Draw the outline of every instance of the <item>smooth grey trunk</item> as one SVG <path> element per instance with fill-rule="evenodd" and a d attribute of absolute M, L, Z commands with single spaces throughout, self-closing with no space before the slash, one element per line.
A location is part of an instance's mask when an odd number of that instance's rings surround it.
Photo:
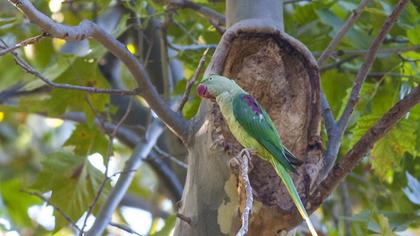
<path fill-rule="evenodd" d="M 227 28 L 238 22 L 242 20 L 251 19 L 267 19 L 271 21 L 275 22 L 275 26 L 280 28 L 284 32 L 283 15 L 283 0 L 226 0 L 226 18 Z"/>
<path fill-rule="evenodd" d="M 319 142 L 320 111 L 319 100 L 319 74 L 316 62 L 305 46 L 283 32 L 283 2 L 276 0 L 227 0 L 227 21 L 228 27 L 221 40 L 205 73 L 215 73 L 221 74 L 233 79 L 243 88 L 256 98 L 268 111 L 282 138 L 283 143 L 299 158 L 306 161 L 298 170 L 299 174 L 292 176 L 302 199 L 305 204 L 312 184 L 317 177 L 320 169 L 321 146 Z M 229 159 L 240 152 L 242 148 L 233 137 L 224 122 L 217 105 L 208 101 L 204 101 L 195 121 L 199 128 L 188 148 L 188 172 L 180 209 L 177 212 L 190 219 L 190 223 L 178 219 L 175 228 L 175 236 L 225 235 L 235 235 L 241 224 L 241 201 L 238 196 L 237 177 L 229 168 Z M 254 203 L 249 222 L 249 231 L 247 235 L 276 235 L 280 232 L 294 227 L 302 221 L 281 181 L 270 164 L 253 155 L 252 162 L 253 167 L 249 174 L 250 181 L 254 192 Z"/>

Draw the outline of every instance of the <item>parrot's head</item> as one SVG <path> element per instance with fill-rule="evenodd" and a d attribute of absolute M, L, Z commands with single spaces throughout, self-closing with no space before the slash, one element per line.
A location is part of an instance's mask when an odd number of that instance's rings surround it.
<path fill-rule="evenodd" d="M 215 99 L 218 95 L 222 93 L 230 90 L 238 86 L 234 81 L 223 76 L 215 74 L 211 74 L 206 78 L 203 79 L 200 83 L 197 88 L 197 94 L 201 97 L 209 99 Z"/>

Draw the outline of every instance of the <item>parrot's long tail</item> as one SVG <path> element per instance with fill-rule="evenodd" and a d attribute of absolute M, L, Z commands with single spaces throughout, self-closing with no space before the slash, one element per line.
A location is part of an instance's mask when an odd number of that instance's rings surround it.
<path fill-rule="evenodd" d="M 305 220 L 312 235 L 313 236 L 318 236 L 318 235 L 307 213 L 299 196 L 295 186 L 292 179 L 287 171 L 275 158 L 271 158 L 271 163 L 279 176 L 280 176 L 288 191 L 292 199 L 303 219 Z"/>

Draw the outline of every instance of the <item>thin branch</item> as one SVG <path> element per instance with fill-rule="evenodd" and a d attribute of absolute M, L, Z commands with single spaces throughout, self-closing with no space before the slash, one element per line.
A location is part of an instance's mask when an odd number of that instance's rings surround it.
<path fill-rule="evenodd" d="M 327 47 L 322 53 L 317 62 L 320 69 L 325 60 L 329 57 L 340 41 L 351 27 L 357 19 L 358 19 L 369 0 L 362 0 L 359 5 L 351 14 L 351 15 L 344 24 L 336 35 L 331 41 Z M 328 136 L 329 140 L 334 136 L 333 133 L 337 125 L 329 104 L 324 93 L 321 90 L 321 104 L 323 112 L 322 113 L 327 131 Z"/>
<path fill-rule="evenodd" d="M 42 39 L 48 36 L 48 34 L 44 33 L 37 36 L 32 37 L 22 41 L 19 43 L 15 44 L 15 46 L 11 47 L 5 49 L 0 51 L 0 56 L 2 56 L 15 50 L 21 47 L 24 47 L 28 45 L 37 43 L 38 42 Z"/>
<path fill-rule="evenodd" d="M 369 0 L 362 0 L 356 9 L 352 11 L 351 15 L 344 24 L 327 47 L 322 53 L 318 59 L 318 66 L 319 66 L 323 65 L 324 61 L 331 55 L 333 51 L 341 40 L 357 19 L 358 19 Z"/>
<path fill-rule="evenodd" d="M 420 103 L 420 86 L 417 86 L 405 97 L 397 103 L 374 124 L 357 142 L 350 151 L 347 152 L 341 160 L 336 164 L 314 192 L 309 199 L 310 203 L 310 211 L 313 211 L 319 207 L 322 203 L 340 183 L 346 175 L 350 173 L 360 162 L 364 156 L 368 154 L 373 145 L 391 130 L 412 108 Z"/>
<path fill-rule="evenodd" d="M 189 130 L 189 122 L 183 119 L 181 115 L 171 109 L 167 103 L 162 99 L 156 89 L 153 85 L 143 65 L 136 59 L 134 55 L 129 52 L 125 46 L 102 28 L 90 21 L 86 20 L 82 21 L 79 26 L 69 26 L 60 24 L 55 22 L 35 8 L 29 0 L 8 0 L 12 3 L 28 17 L 31 21 L 39 26 L 52 37 L 61 38 L 68 41 L 75 40 L 81 40 L 87 38 L 93 38 L 101 44 L 124 63 L 135 79 L 140 89 L 135 90 L 141 94 L 149 105 L 159 117 L 182 141 L 187 142 Z"/>
<path fill-rule="evenodd" d="M 187 167 L 189 166 L 185 163 L 179 160 L 175 157 L 166 152 L 157 146 L 156 145 L 153 149 L 157 152 L 156 153 L 165 158 L 173 162 L 179 166 L 185 169 L 189 168 Z"/>
<path fill-rule="evenodd" d="M 348 189 L 348 185 L 346 181 L 343 181 L 339 186 L 339 192 L 342 203 L 341 205 L 342 209 L 342 215 L 346 218 L 342 219 L 344 220 L 344 236 L 351 236 L 351 227 L 352 221 L 349 219 L 352 215 L 352 204 Z"/>
<path fill-rule="evenodd" d="M 358 57 L 357 55 L 353 55 L 337 61 L 333 63 L 323 66 L 320 67 L 320 72 L 323 72 L 330 69 L 342 67 L 340 66 L 344 64 L 345 63 L 351 61 Z"/>
<path fill-rule="evenodd" d="M 170 72 L 170 64 L 168 50 L 167 26 L 168 26 L 172 18 L 172 14 L 173 14 L 170 9 L 167 9 L 167 14 L 165 15 L 165 19 L 163 23 L 160 24 L 159 31 L 160 52 L 161 62 L 162 76 L 164 89 L 163 96 L 165 100 L 169 101 L 173 90 L 173 80 L 172 75 Z"/>
<path fill-rule="evenodd" d="M 121 141 L 128 146 L 132 147 L 136 146 L 134 145 L 142 140 L 141 139 L 138 135 L 138 134 L 134 132 L 130 129 L 128 129 L 124 127 L 120 127 L 117 132 L 116 137 Z M 81 112 L 70 112 L 63 115 L 56 118 L 58 118 L 66 120 L 69 120 L 81 123 L 86 123 L 87 121 L 86 116 Z M 101 130 L 106 133 L 110 133 L 114 131 L 116 126 L 116 124 L 109 122 L 105 122 L 103 126 L 104 130 Z M 101 128 L 102 128 L 102 126 L 98 117 L 96 117 L 95 120 L 95 124 Z M 43 115 L 45 114 L 40 114 Z"/>
<path fill-rule="evenodd" d="M 112 214 L 118 206 L 120 201 L 124 196 L 134 177 L 135 172 L 134 174 L 133 170 L 137 170 L 140 166 L 143 160 L 145 160 L 155 145 L 159 136 L 161 135 L 164 130 L 160 121 L 154 120 L 150 126 L 146 134 L 146 141 L 138 144 L 129 160 L 125 164 L 123 172 L 120 176 L 116 184 L 107 198 L 96 219 L 92 227 L 86 234 L 88 236 L 92 236 L 101 235 L 104 230 L 109 223 L 111 219 Z"/>
<path fill-rule="evenodd" d="M 41 80 L 46 83 L 46 85 L 52 88 L 59 89 L 75 90 L 82 91 L 95 94 L 108 94 L 125 96 L 132 95 L 137 95 L 139 92 L 136 90 L 132 90 L 110 89 L 105 89 L 93 87 L 80 86 L 78 85 L 62 84 L 53 82 L 47 78 L 40 72 L 38 71 L 21 58 L 16 52 L 11 51 L 11 55 L 12 54 L 17 65 L 19 66 L 26 72 L 33 75 Z M 0 40 L 4 46 L 0 46 L 0 48 L 8 48 L 4 41 L 0 39 Z"/>
<path fill-rule="evenodd" d="M 249 179 L 248 175 L 249 169 L 249 161 L 251 157 L 248 149 L 243 149 L 236 158 L 239 165 L 238 170 L 238 189 L 240 197 L 240 202 L 242 214 L 241 219 L 242 224 L 236 235 L 237 236 L 244 236 L 248 232 L 248 228 L 249 220 L 253 205 L 253 197 L 252 188 Z"/>
<path fill-rule="evenodd" d="M 353 84 L 352 90 L 348 101 L 344 109 L 343 113 L 338 122 L 338 128 L 340 136 L 344 131 L 347 126 L 349 120 L 354 108 L 357 103 L 359 99 L 359 94 L 363 83 L 366 78 L 369 71 L 376 57 L 376 53 L 383 41 L 385 37 L 391 29 L 393 25 L 397 20 L 400 14 L 409 0 L 400 0 L 398 4 L 391 14 L 387 19 L 384 24 L 381 30 L 373 42 L 366 55 L 364 59 L 364 62 L 361 67 Z"/>
<path fill-rule="evenodd" d="M 158 174 L 161 180 L 174 196 L 175 199 L 180 200 L 183 190 L 183 186 L 176 175 L 170 167 L 154 152 L 150 152 L 148 158 L 144 159 Z M 120 141 L 126 145 L 131 148 L 135 148 L 138 143 L 143 142 L 141 137 L 130 129 L 128 129 L 125 127 L 120 127 L 117 132 L 117 136 Z M 75 121 L 77 122 L 86 123 L 86 118 L 83 113 L 72 112 L 58 118 Z M 114 130 L 115 124 L 111 123 L 105 123 L 106 132 L 111 132 Z M 95 122 L 99 127 L 100 125 L 98 119 L 96 117 Z"/>
<path fill-rule="evenodd" d="M 380 78 L 387 76 L 389 77 L 404 78 L 409 78 L 416 79 L 420 78 L 420 76 L 417 72 L 417 75 L 407 75 L 399 73 L 392 72 L 386 71 L 376 71 L 372 72 L 368 72 L 367 77 Z M 341 68 L 342 71 L 348 71 L 354 73 L 356 73 L 360 70 L 349 68 Z M 393 71 L 392 69 L 389 71 Z"/>
<path fill-rule="evenodd" d="M 392 48 L 388 48 L 380 49 L 377 51 L 377 55 L 385 56 L 391 54 L 396 54 L 404 52 L 414 51 L 419 52 L 420 50 L 420 45 L 413 45 L 415 46 L 402 47 Z M 335 51 L 331 52 L 330 56 L 333 57 L 345 55 L 348 56 L 362 56 L 368 53 L 370 51 L 366 50 L 337 50 L 339 51 Z M 318 52 L 313 52 L 314 57 L 321 54 Z"/>
<path fill-rule="evenodd" d="M 210 21 L 212 21 L 219 26 L 221 26 L 225 25 L 226 20 L 224 15 L 210 8 L 206 7 L 203 6 L 188 0 L 171 0 L 169 4 L 174 5 L 178 7 L 184 8 L 188 8 L 196 11 L 204 16 Z"/>
<path fill-rule="evenodd" d="M 352 90 L 349 99 L 339 120 L 336 127 L 331 134 L 328 134 L 331 138 L 328 143 L 328 147 L 325 155 L 323 161 L 324 161 L 324 165 L 321 171 L 321 180 L 327 175 L 333 166 L 337 157 L 339 149 L 341 145 L 341 140 L 353 110 L 359 99 L 359 95 L 362 85 L 365 80 L 374 61 L 376 56 L 376 53 L 383 41 L 385 37 L 391 29 L 393 25 L 397 20 L 400 14 L 409 0 L 400 0 L 395 8 L 389 17 L 385 21 L 383 26 L 371 45 L 364 59 L 364 62 L 361 67 L 359 71 L 353 84 Z"/>
<path fill-rule="evenodd" d="M 152 199 L 150 199 L 151 201 L 150 202 L 146 200 L 134 195 L 134 194 L 127 193 L 121 201 L 120 203 L 120 207 L 123 206 L 131 207 L 141 209 L 145 211 L 147 211 L 151 213 L 153 217 L 159 217 L 165 219 L 169 217 L 170 216 L 170 212 L 161 209 L 155 204 L 154 204 Z"/>
<path fill-rule="evenodd" d="M 322 114 L 328 137 L 329 142 L 333 137 L 334 130 L 336 129 L 336 124 L 335 119 L 332 113 L 332 111 L 324 93 L 322 91 L 321 94 L 321 98 Z"/>
<path fill-rule="evenodd" d="M 177 217 L 181 220 L 188 224 L 189 225 L 191 225 L 192 221 L 191 218 L 184 215 L 180 213 L 176 213 L 176 217 Z"/>
<path fill-rule="evenodd" d="M 125 225 L 120 224 L 112 222 L 111 222 L 108 224 L 114 227 L 118 228 L 131 234 L 132 234 L 140 236 L 144 236 L 140 234 L 135 231 L 129 227 Z"/>
<path fill-rule="evenodd" d="M 45 197 L 40 193 L 36 192 L 27 191 L 25 190 L 21 190 L 21 191 L 30 195 L 36 196 L 37 197 L 41 199 L 49 205 L 51 205 L 54 209 L 55 210 L 61 214 L 68 222 L 69 223 L 79 232 L 81 232 L 81 229 L 77 226 L 76 222 L 73 221 L 70 216 L 66 214 L 63 210 L 53 204 Z"/>
<path fill-rule="evenodd" d="M 381 78 L 385 76 L 391 77 L 402 78 L 406 78 L 419 79 L 420 77 L 420 75 L 406 75 L 398 73 L 386 72 L 371 72 L 366 76 L 371 77 Z"/>
<path fill-rule="evenodd" d="M 118 129 L 128 116 L 131 110 L 132 103 L 132 99 L 131 98 L 127 107 L 126 111 L 117 124 L 111 133 L 108 133 L 108 149 L 107 154 L 105 158 L 105 168 L 104 177 L 92 203 L 89 205 L 88 210 L 84 219 L 83 225 L 81 230 L 80 232 L 80 236 L 82 236 L 87 223 L 87 221 L 94 208 L 98 202 L 101 195 L 106 185 L 110 179 L 110 177 L 108 177 L 109 167 L 109 162 L 113 152 L 113 142 L 117 133 L 118 133 Z M 94 113 L 96 117 L 98 117 L 97 113 L 95 109 L 87 97 L 86 98 L 86 99 L 90 107 Z M 105 128 L 105 123 L 100 118 L 100 124 L 103 130 L 107 130 Z"/>
<path fill-rule="evenodd" d="M 290 4 L 304 2 L 313 2 L 313 0 L 286 0 L 282 3 L 284 4 L 287 5 L 285 4 Z"/>
<path fill-rule="evenodd" d="M 215 44 L 201 44 L 183 45 L 179 45 L 171 43 L 169 43 L 168 46 L 173 49 L 177 51 L 195 51 L 209 49 L 214 49 L 218 46 Z"/>
<path fill-rule="evenodd" d="M 197 80 L 201 74 L 203 70 L 204 65 L 207 57 L 208 51 L 209 53 L 209 48 L 207 48 L 204 52 L 194 73 L 191 79 L 187 81 L 186 89 L 182 97 L 178 107 L 176 111 L 181 112 L 183 108 L 188 100 L 189 95 L 194 84 Z"/>

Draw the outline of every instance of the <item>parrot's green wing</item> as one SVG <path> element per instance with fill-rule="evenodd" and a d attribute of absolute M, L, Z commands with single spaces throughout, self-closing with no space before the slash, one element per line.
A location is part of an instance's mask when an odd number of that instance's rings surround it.
<path fill-rule="evenodd" d="M 285 185 L 289 193 L 299 212 L 305 220 L 312 235 L 317 236 L 317 233 L 312 223 L 300 198 L 292 179 L 288 173 L 288 171 L 295 171 L 295 166 L 302 164 L 302 161 L 294 157 L 292 153 L 285 148 L 281 143 L 280 138 L 275 128 L 271 119 L 259 103 L 251 96 L 244 93 L 236 95 L 233 99 L 233 112 L 236 119 L 249 135 L 257 140 L 274 158 L 269 158 L 268 160 L 273 166 L 276 172 L 280 177 Z"/>
<path fill-rule="evenodd" d="M 246 131 L 251 136 L 254 138 L 267 150 L 289 171 L 295 172 L 295 167 L 303 163 L 302 161 L 293 156 L 294 155 L 281 144 L 280 138 L 276 130 L 270 117 L 262 107 L 250 94 L 240 93 L 233 98 L 233 111 L 235 118 Z"/>

